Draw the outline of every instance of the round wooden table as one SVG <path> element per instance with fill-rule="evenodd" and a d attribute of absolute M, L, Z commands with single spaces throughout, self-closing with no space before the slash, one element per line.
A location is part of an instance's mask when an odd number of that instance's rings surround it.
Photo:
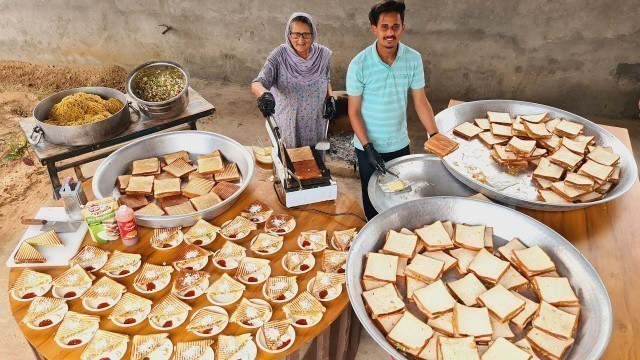
<path fill-rule="evenodd" d="M 262 224 L 246 238 L 237 242 L 247 248 L 247 256 L 267 258 L 271 261 L 272 276 L 287 275 L 281 264 L 281 259 L 287 252 L 299 249 L 296 239 L 302 230 L 326 230 L 329 239 L 333 231 L 356 227 L 360 229 L 365 223 L 353 216 L 330 216 L 312 212 L 287 209 L 278 202 L 269 179 L 271 172 L 263 167 L 256 167 L 256 172 L 250 184 L 234 205 L 225 213 L 210 222 L 218 226 L 238 215 L 242 209 L 257 199 L 267 203 L 276 213 L 287 213 L 295 216 L 297 224 L 295 230 L 285 236 L 283 248 L 275 254 L 267 256 L 258 256 L 248 249 L 250 240 L 265 229 Z M 323 303 L 327 310 L 321 322 L 310 328 L 295 328 L 296 338 L 293 346 L 282 353 L 270 354 L 258 349 L 258 359 L 297 358 L 300 348 L 313 341 L 316 346 L 316 358 L 344 358 L 349 346 L 349 338 L 354 339 L 354 334 L 347 334 L 351 315 L 347 292 L 344 288 L 342 294 L 335 300 Z M 27 340 L 41 356 L 47 359 L 79 358 L 86 345 L 73 349 L 63 349 L 55 343 L 54 336 L 59 325 L 46 330 L 32 330 L 21 322 L 31 302 L 17 302 L 9 295 L 12 314 Z M 186 246 L 184 242 L 174 250 L 158 251 L 149 244 L 153 229 L 139 226 L 140 241 L 136 246 L 126 247 L 120 241 L 98 246 L 87 233 L 82 245 L 93 245 L 111 251 L 117 250 L 141 254 L 143 262 L 164 265 L 170 265 L 173 258 Z M 162 332 L 152 328 L 147 319 L 135 326 L 126 328 L 118 327 L 107 318 L 111 309 L 102 312 L 90 313 L 101 316 L 100 325 L 101 329 L 130 335 L 130 342 L 124 359 L 128 359 L 133 337 L 137 334 L 144 335 Z M 364 217 L 360 206 L 351 193 L 342 188 L 336 201 L 310 205 L 306 207 L 333 213 L 352 212 Z M 134 289 L 133 281 L 139 270 L 130 276 L 114 280 L 126 286 L 128 291 L 152 300 L 155 304 L 171 292 L 171 285 L 154 294 L 143 294 Z M 180 326 L 167 332 L 173 343 L 204 339 L 186 330 L 187 321 Z M 322 266 L 322 252 L 316 252 L 316 266 L 311 271 L 298 276 L 299 293 L 305 290 L 308 282 Z M 211 305 L 205 294 L 197 298 L 185 301 L 193 308 L 189 316 L 199 309 Z M 255 336 L 257 329 L 246 329 L 230 322 L 221 334 L 231 335 L 251 332 Z M 263 284 L 248 285 L 243 297 L 265 299 L 262 293 Z M 209 262 L 203 270 L 211 273 L 210 283 L 214 281 L 224 272 Z M 69 310 L 90 314 L 81 304 L 81 299 L 68 300 Z M 54 278 L 68 267 L 47 268 L 43 267 L 33 267 L 32 269 L 51 274 Z M 283 319 L 285 315 L 281 308 L 283 304 L 271 303 L 273 310 L 272 320 Z M 209 250 L 219 249 L 226 240 L 218 235 L 214 242 L 204 247 Z M 329 336 L 332 331 L 330 325 L 341 315 L 338 327 L 347 331 Z M 9 288 L 21 272 L 20 267 L 10 270 Z M 224 307 L 230 316 L 239 302 Z M 172 282 L 178 274 L 175 270 L 172 274 Z M 236 270 L 229 270 L 228 274 L 233 276 Z M 336 339 L 329 348 L 331 337 Z M 97 277 L 105 276 L 97 271 Z M 217 335 L 213 337 L 215 346 Z M 90 190 L 90 181 L 86 185 Z M 52 296 L 49 291 L 45 296 Z"/>

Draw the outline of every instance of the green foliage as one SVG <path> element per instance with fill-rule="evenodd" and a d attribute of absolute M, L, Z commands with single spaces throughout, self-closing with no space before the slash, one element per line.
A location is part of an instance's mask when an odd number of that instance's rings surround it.
<path fill-rule="evenodd" d="M 14 135 L 13 141 L 10 141 L 6 150 L 1 159 L 5 162 L 10 162 L 16 160 L 22 160 L 28 156 L 28 149 L 29 145 L 25 137 L 21 135 Z"/>

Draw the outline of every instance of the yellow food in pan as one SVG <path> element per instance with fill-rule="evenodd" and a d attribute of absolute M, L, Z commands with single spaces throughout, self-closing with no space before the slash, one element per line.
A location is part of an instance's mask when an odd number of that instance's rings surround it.
<path fill-rule="evenodd" d="M 103 120 L 113 115 L 122 109 L 123 105 L 119 100 L 112 98 L 105 100 L 98 95 L 83 93 L 77 93 L 65 97 L 58 103 L 53 106 L 46 122 L 53 125 L 64 126 L 71 126 L 84 125 Z"/>

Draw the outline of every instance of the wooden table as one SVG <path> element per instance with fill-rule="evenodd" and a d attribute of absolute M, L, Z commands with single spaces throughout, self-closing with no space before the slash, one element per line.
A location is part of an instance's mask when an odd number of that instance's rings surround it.
<path fill-rule="evenodd" d="M 136 102 L 127 94 L 125 95 L 135 111 L 124 112 L 131 115 L 131 124 L 128 129 L 116 137 L 98 144 L 83 146 L 71 146 L 57 145 L 46 141 L 46 136 L 38 143 L 31 146 L 40 163 L 46 167 L 51 181 L 54 199 L 60 199 L 58 192 L 60 185 L 60 181 L 58 177 L 58 172 L 71 168 L 78 169 L 80 165 L 106 157 L 126 142 L 164 130 L 188 124 L 191 130 L 196 130 L 196 123 L 198 119 L 214 114 L 215 107 L 194 90 L 189 87 L 189 103 L 184 112 L 173 118 L 162 120 L 154 120 L 138 113 Z M 31 117 L 19 122 L 20 127 L 27 138 L 31 135 L 36 124 L 35 118 Z M 77 178 L 82 178 L 80 173 Z"/>
<path fill-rule="evenodd" d="M 250 185 L 227 212 L 211 222 L 218 226 L 239 214 L 242 209 L 258 198 L 269 205 L 277 213 L 290 213 L 296 217 L 297 226 L 292 233 L 285 235 L 285 244 L 278 253 L 265 257 L 271 260 L 272 268 L 272 276 L 287 275 L 280 262 L 285 252 L 298 249 L 297 238 L 300 232 L 306 230 L 327 230 L 329 237 L 333 231 L 355 227 L 360 229 L 364 224 L 355 217 L 347 216 L 332 217 L 315 213 L 287 209 L 280 205 L 272 189 L 272 184 L 268 179 L 271 171 L 256 167 L 256 173 Z M 327 310 L 321 322 L 315 326 L 307 329 L 296 328 L 296 339 L 294 345 L 285 352 L 275 355 L 259 350 L 258 359 L 282 358 L 297 359 L 300 348 L 313 341 L 311 352 L 319 359 L 345 359 L 348 353 L 354 356 L 357 349 L 359 332 L 349 333 L 351 317 L 347 293 L 344 288 L 342 294 L 336 299 L 324 304 Z M 29 328 L 20 322 L 29 306 L 30 302 L 18 302 L 10 298 L 11 311 L 21 330 L 31 345 L 46 359 L 78 358 L 86 346 L 71 350 L 63 349 L 55 343 L 54 336 L 58 326 L 49 329 L 36 331 Z M 143 261 L 155 264 L 170 264 L 172 260 L 185 245 L 184 243 L 175 249 L 164 251 L 155 250 L 149 244 L 152 228 L 139 228 L 141 239 L 134 247 L 126 247 L 119 241 L 99 246 L 110 251 L 118 249 L 123 251 L 142 254 Z M 350 193 L 343 189 L 339 192 L 338 201 L 309 205 L 308 207 L 330 212 L 353 212 L 362 216 L 361 207 Z M 128 334 L 132 337 L 136 334 L 160 333 L 149 325 L 148 320 L 129 328 L 121 328 L 115 325 L 108 319 L 110 309 L 96 314 L 101 316 L 100 329 Z M 155 294 L 141 294 L 133 288 L 132 283 L 136 273 L 127 277 L 115 280 L 127 286 L 130 292 L 153 300 L 155 305 L 161 298 L 170 293 L 171 285 Z M 168 331 L 173 342 L 188 341 L 202 339 L 185 330 L 188 320 L 184 324 L 173 330 Z M 316 265 L 312 271 L 298 276 L 299 293 L 306 289 L 307 284 L 321 266 L 322 252 L 314 254 L 316 258 Z M 243 297 L 264 299 L 262 292 L 263 284 L 248 285 Z M 228 335 L 252 332 L 255 340 L 256 328 L 252 331 L 230 322 L 223 333 Z M 189 316 L 198 309 L 211 305 L 204 294 L 196 299 L 187 301 L 193 308 Z M 204 270 L 212 273 L 211 283 L 224 272 L 209 262 Z M 79 299 L 68 301 L 70 310 L 87 313 Z M 274 310 L 272 320 L 285 318 L 281 304 L 272 304 Z M 219 249 L 225 240 L 219 235 L 214 242 L 204 247 L 210 250 Z M 56 276 L 67 268 L 34 268 Z M 259 232 L 263 231 L 263 227 L 259 225 L 259 230 L 238 242 L 248 248 L 250 240 Z M 21 272 L 21 269 L 11 269 L 9 279 L 9 288 Z M 237 303 L 224 307 L 230 315 L 236 309 Z M 96 245 L 87 233 L 83 244 Z M 247 249 L 247 256 L 254 256 L 251 251 Z M 227 272 L 233 277 L 235 269 Z M 174 270 L 173 279 L 178 274 Z M 329 326 L 337 319 L 334 326 Z M 132 348 L 130 341 L 128 351 Z M 51 296 L 50 292 L 45 296 Z M 128 352 L 124 358 L 128 358 Z"/>

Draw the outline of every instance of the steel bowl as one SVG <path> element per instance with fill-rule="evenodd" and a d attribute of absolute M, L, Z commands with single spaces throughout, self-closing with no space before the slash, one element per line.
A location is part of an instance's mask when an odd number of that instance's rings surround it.
<path fill-rule="evenodd" d="M 126 145 L 113 153 L 102 162 L 94 174 L 92 187 L 94 194 L 98 199 L 112 196 L 119 197 L 120 193 L 116 185 L 117 177 L 121 175 L 131 173 L 132 161 L 152 157 L 160 157 L 167 154 L 183 150 L 188 151 L 195 163 L 197 156 L 219 150 L 226 160 L 236 163 L 241 174 L 241 187 L 229 198 L 210 208 L 184 215 L 164 216 L 144 216 L 136 215 L 136 220 L 139 225 L 155 228 L 164 228 L 180 226 L 192 226 L 199 219 L 210 220 L 221 214 L 232 206 L 251 181 L 254 171 L 254 164 L 252 156 L 246 148 L 231 138 L 211 132 L 187 130 L 159 134 L 147 137 Z"/>
<path fill-rule="evenodd" d="M 386 193 L 380 188 L 379 183 L 396 179 L 391 175 L 384 175 L 377 170 L 370 179 L 367 187 L 370 200 L 376 211 L 380 213 L 394 206 L 413 200 L 427 197 L 442 196 L 453 196 L 466 197 L 478 193 L 456 179 L 444 166 L 440 158 L 433 154 L 412 154 L 391 160 L 385 163 L 385 167 L 395 173 L 402 179 L 411 183 L 411 187 L 407 190 L 395 193 Z"/>
<path fill-rule="evenodd" d="M 184 67 L 177 63 L 169 61 L 152 61 L 140 65 L 131 72 L 126 79 L 125 86 L 128 95 L 135 100 L 142 114 L 153 119 L 163 120 L 172 118 L 182 113 L 187 108 L 189 100 L 188 91 L 190 79 L 189 73 Z M 139 80 L 139 78 L 149 71 L 162 70 L 164 69 L 177 69 L 182 73 L 185 79 L 185 86 L 179 94 L 172 98 L 161 102 L 152 102 L 141 99 L 137 97 L 133 90 Z"/>
<path fill-rule="evenodd" d="M 638 179 L 638 169 L 633 155 L 621 141 L 598 125 L 578 115 L 553 107 L 529 102 L 510 100 L 483 100 L 460 104 L 444 110 L 436 115 L 437 126 L 442 133 L 457 140 L 460 145 L 459 149 L 443 158 L 443 162 L 446 168 L 459 180 L 468 186 L 492 199 L 508 204 L 525 208 L 547 211 L 570 211 L 614 200 L 629 191 Z M 513 176 L 505 173 L 502 167 L 490 158 L 490 150 L 477 138 L 471 141 L 456 137 L 453 133 L 453 128 L 464 122 L 471 121 L 476 118 L 486 117 L 486 111 L 507 112 L 513 116 L 548 112 L 551 117 L 561 117 L 584 125 L 584 135 L 593 135 L 597 144 L 603 146 L 610 146 L 620 157 L 621 174 L 619 183 L 600 200 L 587 203 L 553 204 L 537 200 L 537 188 L 531 181 L 531 171 L 522 172 Z M 490 180 L 495 182 L 493 186 L 477 180 L 474 176 L 479 170 Z"/>
<path fill-rule="evenodd" d="M 127 129 L 130 123 L 130 115 L 128 107 L 128 102 L 124 94 L 117 90 L 111 88 L 101 87 L 84 87 L 65 90 L 51 95 L 39 102 L 35 107 L 33 111 L 33 115 L 36 121 L 36 127 L 33 134 L 39 132 L 38 128 L 40 128 L 44 134 L 44 139 L 49 142 L 60 145 L 74 146 L 91 145 L 108 140 L 118 135 Z M 121 109 L 113 115 L 102 120 L 88 124 L 83 125 L 65 126 L 53 125 L 46 122 L 52 107 L 61 101 L 64 97 L 81 92 L 97 95 L 104 99 L 114 98 L 120 101 L 124 105 Z"/>
<path fill-rule="evenodd" d="M 415 229 L 439 220 L 449 220 L 455 223 L 482 224 L 493 227 L 494 247 L 501 246 L 514 237 L 518 237 L 527 246 L 540 245 L 553 260 L 560 275 L 567 277 L 580 301 L 581 311 L 574 344 L 564 358 L 571 360 L 600 359 L 606 348 L 611 335 L 613 323 L 611 303 L 605 287 L 597 272 L 575 247 L 552 229 L 532 218 L 509 208 L 492 203 L 475 199 L 454 197 L 431 197 L 412 201 L 398 205 L 380 214 L 367 223 L 358 234 L 349 252 L 346 268 L 346 284 L 351 305 L 363 326 L 376 342 L 395 359 L 408 359 L 386 341 L 385 336 L 376 326 L 366 311 L 362 296 L 363 291 L 361 283 L 366 253 L 376 252 L 383 247 L 386 233 L 391 229 L 398 230 L 402 228 Z M 409 310 L 424 321 L 425 317 L 410 305 Z M 456 270 L 450 270 L 445 276 L 455 276 Z"/>

